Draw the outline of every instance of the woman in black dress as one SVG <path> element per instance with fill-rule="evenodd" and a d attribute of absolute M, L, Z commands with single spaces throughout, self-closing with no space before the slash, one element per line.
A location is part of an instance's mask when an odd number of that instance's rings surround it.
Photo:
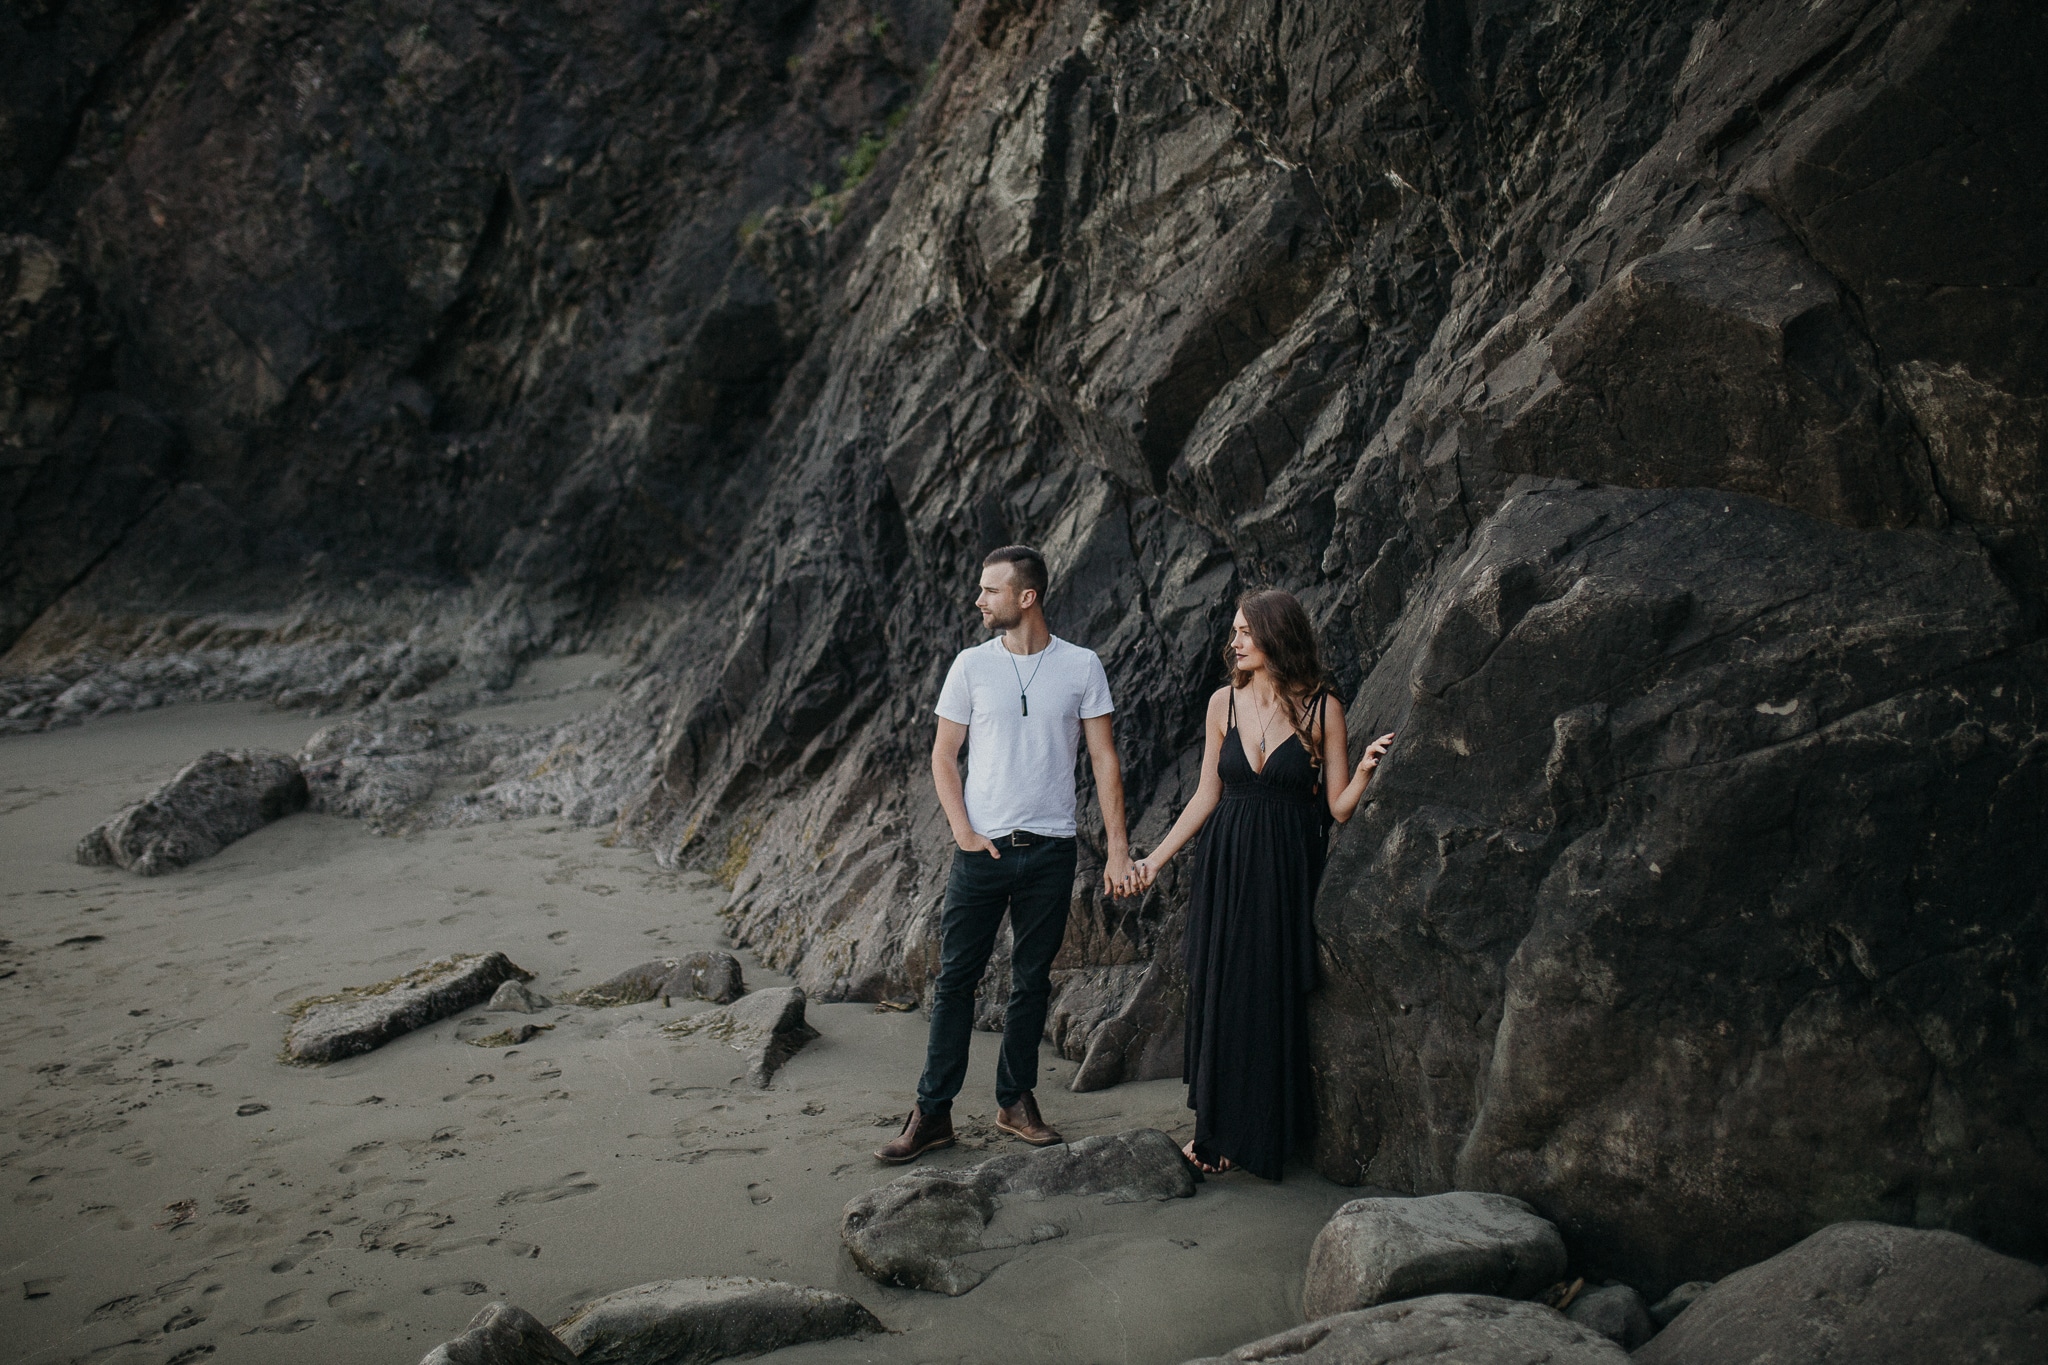
<path fill-rule="evenodd" d="M 1348 821 L 1394 735 L 1382 735 L 1368 746 L 1356 772 L 1349 771 L 1343 707 L 1328 687 L 1309 620 L 1295 597 L 1281 590 L 1263 590 L 1241 596 L 1225 656 L 1232 680 L 1209 699 L 1202 775 L 1197 791 L 1160 845 L 1133 866 L 1138 886 L 1150 885 L 1161 867 L 1200 832 L 1194 856 L 1185 944 L 1189 988 L 1184 1073 L 1196 1119 L 1195 1135 L 1184 1150 L 1199 1168 L 1210 1172 L 1240 1168 L 1276 1181 L 1295 1140 L 1307 1130 L 1309 1111 L 1305 997 L 1314 980 L 1311 912 L 1331 820 Z"/>

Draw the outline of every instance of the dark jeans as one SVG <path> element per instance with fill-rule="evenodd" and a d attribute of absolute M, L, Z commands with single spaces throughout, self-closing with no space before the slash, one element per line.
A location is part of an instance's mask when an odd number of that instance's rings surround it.
<path fill-rule="evenodd" d="M 1002 847 L 1000 858 L 956 850 L 948 879 L 941 929 L 941 966 L 930 1017 L 927 1062 L 918 1087 L 918 1105 L 928 1114 L 948 1113 L 966 1077 L 975 992 L 993 949 L 1005 910 L 1010 916 L 1013 938 L 1012 979 L 996 1081 L 997 1102 L 1008 1107 L 1036 1086 L 1039 1045 L 1048 1005 L 1050 967 L 1063 942 L 1076 868 L 1077 846 L 1071 837 L 1022 848 Z"/>

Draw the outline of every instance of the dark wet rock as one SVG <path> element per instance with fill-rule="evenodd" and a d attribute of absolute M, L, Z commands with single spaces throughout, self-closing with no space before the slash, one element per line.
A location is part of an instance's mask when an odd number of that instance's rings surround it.
<path fill-rule="evenodd" d="M 387 982 L 301 1001 L 292 1010 L 293 1021 L 286 1031 L 284 1060 L 303 1063 L 324 1063 L 367 1052 L 401 1035 L 488 1001 L 503 981 L 531 979 L 532 974 L 514 965 L 502 952 L 448 956 Z"/>
<path fill-rule="evenodd" d="M 1852 1222 L 1831 1225 L 1765 1262 L 1734 1273 L 1709 1288 L 1633 1357 L 1641 1365 L 1732 1365 L 1763 1360 L 1801 1361 L 1822 1365 L 1916 1365 L 1936 1361 L 2036 1361 L 2048 1358 L 2048 1274 L 2040 1266 L 1999 1254 L 1955 1233 Z"/>
<path fill-rule="evenodd" d="M 1403 1365 L 1455 1361 L 1459 1365 L 1624 1365 L 1631 1358 L 1616 1344 L 1543 1305 L 1472 1294 L 1439 1294 L 1323 1318 L 1191 1365 L 1223 1365 L 1227 1362 L 1299 1362 L 1303 1365 Z"/>
<path fill-rule="evenodd" d="M 1640 1295 L 1630 1286 L 1616 1284 L 1583 1291 L 1569 1306 L 1565 1313 L 1571 1321 L 1603 1336 L 1631 1352 L 1649 1339 L 1658 1330 Z"/>
<path fill-rule="evenodd" d="M 296 762 L 286 755 L 260 750 L 221 750 L 203 754 L 156 791 L 87 834 L 77 847 L 77 860 L 84 865 L 116 865 L 149 877 L 165 873 L 216 854 L 226 845 L 283 816 L 305 808 L 308 788 Z"/>
<path fill-rule="evenodd" d="M 678 1037 L 700 1036 L 720 1041 L 746 1056 L 748 1080 L 759 1089 L 768 1087 L 776 1070 L 819 1033 L 805 1022 L 806 995 L 801 987 L 777 987 L 754 992 L 727 1006 L 703 1012 L 664 1027 L 664 1033 Z"/>
<path fill-rule="evenodd" d="M 551 1007 L 552 1003 L 548 998 L 533 991 L 521 980 L 514 979 L 501 983 L 485 1005 L 486 1010 L 531 1013 Z"/>
<path fill-rule="evenodd" d="M 724 1005 L 746 994 L 740 961 L 730 953 L 708 951 L 681 958 L 667 958 L 646 962 L 569 997 L 570 1002 L 589 1007 L 608 1007 L 646 1002 L 666 997 L 707 1000 Z"/>
<path fill-rule="evenodd" d="M 1093 1136 L 1033 1151 L 1009 1154 L 960 1170 L 917 1169 L 846 1204 L 840 1234 L 858 1268 L 882 1283 L 960 1295 L 980 1284 L 988 1270 L 967 1260 L 978 1253 L 1003 1251 L 1064 1235 L 1058 1221 L 1027 1210 L 1014 1229 L 991 1226 L 1005 1203 L 1078 1197 L 1109 1203 L 1187 1197 L 1195 1193 L 1197 1176 L 1170 1137 L 1153 1129 Z"/>
<path fill-rule="evenodd" d="M 1533 485 L 1512 495 L 1449 568 L 1365 685 L 1356 710 L 1401 733 L 1361 815 L 1336 838 L 1316 917 L 1328 986 L 1311 998 L 1311 1037 L 1319 1077 L 1318 1165 L 1331 1177 L 1396 1186 L 1494 1189 L 1526 1199 L 1557 1223 L 1587 1275 L 1629 1277 L 1652 1292 L 1738 1268 L 1855 1208 L 1903 1220 L 1935 1216 L 2028 1245 L 2040 1233 L 2016 1212 L 2048 1189 L 2048 1154 L 2037 1142 L 2042 1052 L 2026 1041 L 2048 1023 L 2048 929 L 2036 835 L 2048 806 L 2037 755 L 2048 727 L 2048 650 L 2034 637 L 2030 611 L 1970 534 L 1849 530 L 1737 494 Z"/>
<path fill-rule="evenodd" d="M 745 1277 L 714 1277 L 670 1280 L 635 1286 L 582 1304 L 555 1327 L 556 1334 L 572 1349 L 581 1365 L 693 1365 L 740 1356 L 754 1356 L 796 1344 L 886 1330 L 870 1311 L 853 1299 L 831 1291 Z"/>
<path fill-rule="evenodd" d="M 1677 1286 L 1647 1309 L 1653 1326 L 1660 1330 L 1667 1326 L 1708 1290 L 1714 1286 L 1712 1281 L 1688 1281 Z"/>
<path fill-rule="evenodd" d="M 481 1310 L 472 1320 L 462 1335 L 433 1349 L 422 1360 L 420 1365 L 574 1365 L 578 1357 L 559 1338 L 524 1310 L 504 1303 L 491 1303 Z"/>
<path fill-rule="evenodd" d="M 1559 1279 L 1566 1269 L 1566 1248 L 1556 1228 L 1522 1201 L 1494 1193 L 1456 1192 L 1418 1198 L 1365 1198 L 1341 1206 L 1319 1233 L 1311 1249 L 1303 1296 L 1303 1313 L 1309 1318 L 1322 1318 L 1391 1301 L 1449 1292 L 1529 1299 Z"/>

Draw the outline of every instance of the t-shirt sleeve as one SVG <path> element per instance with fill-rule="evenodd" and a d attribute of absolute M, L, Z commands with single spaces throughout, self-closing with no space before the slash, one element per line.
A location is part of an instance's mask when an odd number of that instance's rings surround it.
<path fill-rule="evenodd" d="M 1085 720 L 1112 713 L 1114 706 L 1106 674 L 1099 657 L 1090 651 L 1088 676 L 1083 686 L 1079 714 Z"/>
<path fill-rule="evenodd" d="M 972 708 L 971 686 L 967 676 L 966 655 L 964 651 L 954 659 L 943 684 L 935 710 L 938 717 L 964 725 L 971 724 Z"/>

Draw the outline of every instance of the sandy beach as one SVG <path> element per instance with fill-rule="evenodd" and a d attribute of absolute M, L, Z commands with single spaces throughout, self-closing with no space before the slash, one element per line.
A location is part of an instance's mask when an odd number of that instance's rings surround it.
<path fill-rule="evenodd" d="M 895 1174 L 868 1155 L 899 1123 L 921 1062 L 926 1019 L 857 1005 L 812 1005 L 809 1021 L 822 1033 L 761 1091 L 746 1086 L 737 1054 L 710 1040 L 665 1038 L 658 1029 L 695 1005 L 546 1010 L 548 1030 L 521 1048 L 476 1048 L 465 1041 L 527 1017 L 471 1011 L 343 1063 L 301 1068 L 277 1060 L 288 1006 L 303 997 L 382 980 L 447 952 L 504 951 L 554 997 L 653 957 L 725 945 L 716 883 L 661 869 L 644 850 L 605 846 L 604 833 L 548 818 L 387 838 L 352 820 L 301 813 L 272 825 L 201 864 L 155 880 L 73 862 L 76 838 L 209 747 L 295 748 L 322 722 L 251 703 L 130 714 L 0 743 L 0 1078 L 7 1114 L 0 1146 L 0 1328 L 19 1362 L 318 1362 L 408 1365 L 497 1298 L 554 1321 L 589 1296 L 665 1277 L 743 1273 L 834 1289 L 861 1299 L 891 1331 L 884 1336 L 790 1348 L 777 1361 L 1173 1362 L 1231 1347 L 1299 1321 L 1301 1275 L 1313 1235 L 1349 1191 L 1299 1168 L 1280 1186 L 1237 1175 L 1207 1181 L 1193 1199 L 1080 1210 L 1065 1237 L 1023 1251 L 963 1298 L 879 1287 L 855 1271 L 836 1234 L 844 1202 Z M 1069 1138 L 1148 1125 L 1185 1138 L 1192 1121 L 1174 1080 L 1072 1095 L 1072 1066 L 1046 1049 L 1040 1097 Z M 978 1034 L 959 1147 L 930 1159 L 960 1166 L 1018 1146 L 993 1130 L 994 1035 Z M 596 701 L 588 691 L 478 716 L 530 723 Z M 784 980 L 742 954 L 751 988 Z"/>

